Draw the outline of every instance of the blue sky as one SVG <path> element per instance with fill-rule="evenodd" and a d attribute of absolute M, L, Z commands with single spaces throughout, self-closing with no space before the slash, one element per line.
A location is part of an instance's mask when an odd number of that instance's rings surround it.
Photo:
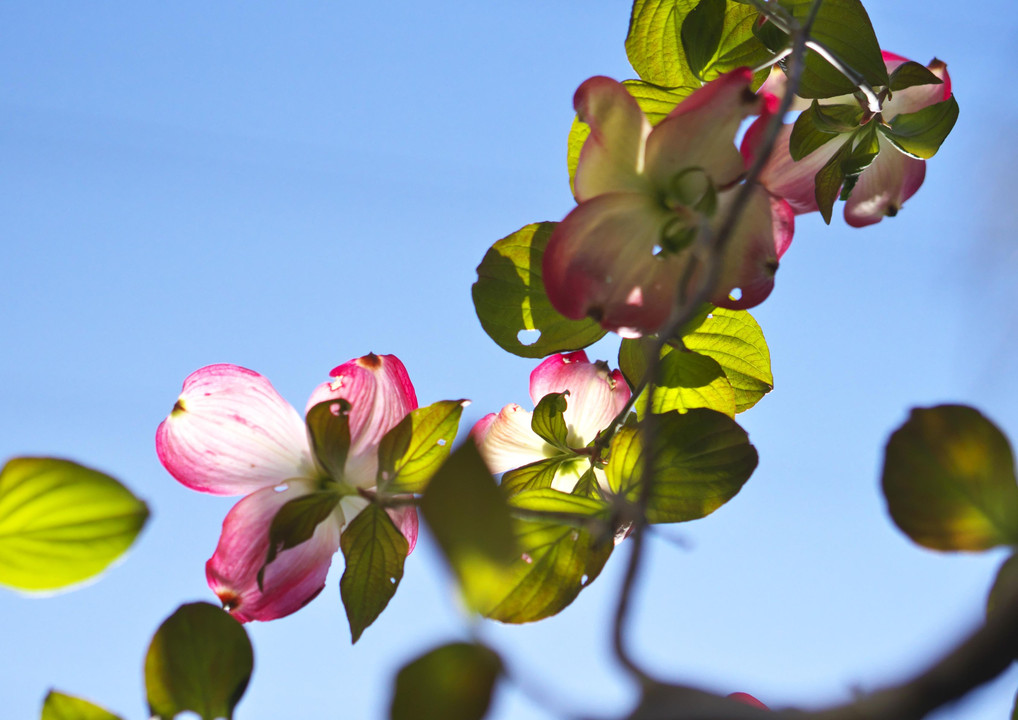
<path fill-rule="evenodd" d="M 260 371 L 298 408 L 333 366 L 367 352 L 394 353 L 404 360 L 422 403 L 469 396 L 465 425 L 509 402 L 525 402 L 531 361 L 507 356 L 483 334 L 468 293 L 479 261 L 492 242 L 531 221 L 561 219 L 572 205 L 564 166 L 574 88 L 591 74 L 632 77 L 623 48 L 628 2 L 388 3 L 174 4 L 15 2 L 0 4 L 0 221 L 5 273 L 0 289 L 0 458 L 36 454 L 69 457 L 115 475 L 151 504 L 154 518 L 127 559 L 93 585 L 43 600 L 0 591 L 5 666 L 0 688 L 10 718 L 34 718 L 49 686 L 88 697 L 131 719 L 145 717 L 140 665 L 151 633 L 181 602 L 212 598 L 202 571 L 232 500 L 199 495 L 176 484 L 155 459 L 153 436 L 189 372 L 212 362 L 233 362 Z M 652 542 L 633 635 L 638 654 L 655 672 L 726 692 L 746 690 L 772 705 L 822 705 L 903 676 L 934 657 L 975 624 L 1001 554 L 950 557 L 917 549 L 890 524 L 877 488 L 883 444 L 913 405 L 974 403 L 1013 437 L 1018 435 L 1015 322 L 1016 151 L 1010 139 L 1018 108 L 1010 83 L 1018 21 L 1009 3 L 994 0 L 962 13 L 955 3 L 901 0 L 868 8 L 884 48 L 923 62 L 936 55 L 948 63 L 962 112 L 956 130 L 929 167 L 925 186 L 896 218 L 862 231 L 803 217 L 770 299 L 755 311 L 770 344 L 777 389 L 741 419 L 762 457 L 758 471 L 734 500 L 705 521 L 667 528 Z M 322 596 L 293 617 L 249 627 L 256 654 L 256 674 L 236 717 L 383 717 L 394 669 L 431 645 L 476 632 L 499 647 L 526 688 L 582 713 L 623 715 L 632 691 L 609 653 L 609 628 L 626 548 L 564 614 L 536 625 L 511 627 L 465 620 L 433 542 L 425 536 L 410 559 L 397 597 L 353 648 L 338 593 L 339 559 Z M 1015 671 L 941 717 L 1007 718 L 1018 681 Z M 549 718 L 518 690 L 506 688 L 498 696 L 492 718 Z M 588 352 L 616 364 L 608 339 Z"/>

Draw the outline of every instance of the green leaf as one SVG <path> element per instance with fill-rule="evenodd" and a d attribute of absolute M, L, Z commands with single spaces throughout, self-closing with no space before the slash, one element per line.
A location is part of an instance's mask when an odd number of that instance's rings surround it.
<path fill-rule="evenodd" d="M 697 76 L 690 68 L 680 41 L 678 29 L 682 26 L 686 16 L 697 6 L 699 0 L 634 0 L 629 28 L 625 44 L 628 59 L 642 80 L 662 87 L 699 86 Z"/>
<path fill-rule="evenodd" d="M 769 352 L 762 330 L 750 313 L 744 310 L 732 310 L 717 308 L 694 330 L 684 335 L 682 339 L 685 346 L 690 350 L 709 357 L 718 362 L 734 389 L 736 413 L 740 413 L 752 407 L 767 393 L 774 389 Z"/>
<path fill-rule="evenodd" d="M 545 396 L 538 402 L 532 415 L 531 429 L 540 437 L 553 446 L 568 452 L 567 438 L 568 432 L 563 415 L 567 407 L 568 391 L 561 393 L 551 393 Z"/>
<path fill-rule="evenodd" d="M 469 401 L 459 400 L 455 401 L 441 401 L 413 411 L 383 437 L 378 450 L 379 466 L 377 486 L 383 491 L 395 493 L 421 493 L 433 475 L 448 456 L 457 433 L 462 411 Z"/>
<path fill-rule="evenodd" d="M 265 561 L 257 574 L 258 585 L 261 589 L 266 567 L 274 561 L 280 553 L 308 541 L 313 535 L 319 524 L 329 517 L 343 496 L 334 487 L 294 498 L 283 505 L 273 517 L 269 530 L 269 543 Z"/>
<path fill-rule="evenodd" d="M 842 160 L 841 169 L 844 180 L 839 198 L 843 200 L 848 200 L 862 172 L 872 164 L 880 152 L 880 145 L 875 128 L 876 124 L 871 122 L 855 133 L 854 146 L 848 157 Z"/>
<path fill-rule="evenodd" d="M 352 642 L 356 643 L 363 632 L 379 616 L 395 593 L 403 574 L 404 562 L 409 550 L 408 541 L 396 527 L 385 510 L 374 503 L 358 514 L 342 534 L 340 544 L 346 563 L 340 586 L 341 595 L 350 625 Z"/>
<path fill-rule="evenodd" d="M 350 403 L 344 399 L 324 401 L 316 405 L 307 412 L 306 421 L 312 448 L 315 458 L 332 479 L 341 482 L 344 476 L 346 461 L 351 441 L 349 423 Z"/>
<path fill-rule="evenodd" d="M 753 31 L 759 17 L 756 10 L 733 0 L 728 1 L 719 45 L 715 54 L 702 73 L 703 79 L 708 81 L 739 67 L 756 67 L 764 65 L 771 57 L 772 53 Z M 755 90 L 765 81 L 769 73 L 768 67 L 755 74 L 752 86 Z"/>
<path fill-rule="evenodd" d="M 692 74 L 702 80 L 702 72 L 716 53 L 720 44 L 725 18 L 726 0 L 700 0 L 681 22 L 680 37 L 682 47 Z"/>
<path fill-rule="evenodd" d="M 54 690 L 50 690 L 45 699 L 42 709 L 41 720 L 121 720 L 121 718 L 103 708 L 81 698 L 64 694 Z"/>
<path fill-rule="evenodd" d="M 1018 545 L 1018 496 L 1012 451 L 1009 442 L 996 426 L 970 406 L 943 405 L 938 407 L 913 409 L 908 421 L 892 435 L 886 448 L 882 484 L 890 515 L 899 528 L 915 542 L 930 549 L 978 551 L 1001 545 Z"/>
<path fill-rule="evenodd" d="M 656 416 L 658 426 L 655 436 L 654 478 L 647 510 L 647 520 L 652 523 L 681 522 L 704 517 L 732 498 L 748 480 L 757 465 L 757 454 L 745 431 L 727 415 L 704 409 L 694 409 L 684 414 L 674 412 Z M 628 426 L 620 430 L 613 440 L 606 475 L 612 491 L 635 503 L 638 499 L 645 464 L 642 431 Z"/>
<path fill-rule="evenodd" d="M 911 87 L 932 84 L 943 84 L 942 79 L 938 77 L 927 67 L 913 61 L 906 61 L 900 65 L 890 74 L 889 87 L 893 93 Z"/>
<path fill-rule="evenodd" d="M 424 492 L 421 503 L 421 511 L 435 538 L 458 578 L 468 605 L 478 611 L 488 605 L 493 591 L 497 593 L 499 574 L 518 554 L 507 506 L 473 441 L 469 440 L 455 450 L 434 476 Z"/>
<path fill-rule="evenodd" d="M 95 576 L 106 568 L 131 546 L 149 516 L 148 507 L 112 477 L 70 461 L 51 458 L 16 458 L 9 461 L 0 472 L 0 584 L 23 591 L 38 591 L 62 588 Z"/>
<path fill-rule="evenodd" d="M 825 223 L 830 224 L 832 217 L 834 203 L 840 195 L 845 179 L 843 163 L 851 157 L 854 141 L 850 137 L 817 173 L 814 180 L 815 184 L 815 196 L 820 211 Z"/>
<path fill-rule="evenodd" d="M 479 280 L 473 285 L 472 294 L 476 312 L 484 330 L 503 349 L 520 357 L 539 358 L 561 351 L 584 348 L 604 336 L 606 331 L 591 319 L 569 320 L 558 313 L 547 298 L 542 278 L 542 259 L 555 223 L 537 223 L 529 225 L 497 242 L 489 249 L 477 270 Z M 536 341 L 526 344 L 519 339 L 521 331 L 540 331 Z"/>
<path fill-rule="evenodd" d="M 192 711 L 204 720 L 232 719 L 234 709 L 246 689 L 253 667 L 253 653 L 250 641 L 242 625 L 224 611 L 208 603 L 194 603 L 181 606 L 161 625 L 153 637 L 146 655 L 144 672 L 150 714 L 162 720 L 170 720 L 183 711 Z"/>
<path fill-rule="evenodd" d="M 1018 597 L 1018 552 L 1008 557 L 999 569 L 987 600 L 986 614 L 988 619 L 992 617 L 1012 599 Z M 1016 657 L 1018 657 L 1018 647 L 1015 647 Z"/>
<path fill-rule="evenodd" d="M 609 504 L 603 500 L 562 492 L 548 488 L 542 489 L 530 490 L 518 493 L 508 500 L 511 507 L 534 511 L 562 514 L 569 514 L 577 516 L 577 520 L 596 519 L 604 523 L 608 521 L 611 508 Z"/>
<path fill-rule="evenodd" d="M 941 145 L 953 128 L 959 113 L 958 105 L 953 96 L 944 101 L 928 106 L 916 112 L 896 115 L 888 125 L 881 125 L 880 129 L 891 142 L 905 153 L 915 158 L 928 159 L 934 156 Z"/>
<path fill-rule="evenodd" d="M 487 605 L 480 610 L 484 616 L 507 623 L 522 623 L 536 621 L 558 613 L 572 602 L 583 588 L 597 577 L 614 548 L 614 538 L 603 521 L 593 518 L 586 523 L 597 530 L 586 529 L 556 520 L 514 520 L 513 528 L 519 549 L 517 559 L 501 572 L 491 587 Z M 579 496 L 557 493 L 566 497 L 561 503 L 570 503 L 570 498 L 582 500 Z M 524 495 L 524 500 L 513 498 L 513 502 L 534 502 Z M 577 504 L 569 504 L 571 512 L 579 508 Z M 537 503 L 547 507 L 546 500 L 542 499 Z M 535 492 L 554 493 L 558 491 L 545 490 Z"/>
<path fill-rule="evenodd" d="M 652 126 L 657 124 L 666 117 L 677 105 L 695 89 L 694 87 L 663 88 L 637 80 L 625 80 L 622 84 L 634 98 Z M 590 133 L 590 127 L 575 117 L 567 141 L 567 165 L 572 190 L 582 147 Z"/>
<path fill-rule="evenodd" d="M 821 44 L 843 63 L 861 75 L 871 87 L 886 86 L 889 80 L 878 41 L 866 11 L 859 0 L 824 0 L 811 30 L 811 38 Z M 798 95 L 807 98 L 824 98 L 853 93 L 857 86 L 811 49 L 807 55 Z M 780 4 L 791 12 L 794 17 L 802 23 L 807 17 L 813 0 L 780 0 Z"/>
<path fill-rule="evenodd" d="M 451 643 L 434 649 L 401 668 L 396 678 L 390 714 L 391 720 L 481 720 L 488 710 L 496 681 L 503 671 L 502 661 L 494 651 L 482 645 L 473 643 Z"/>
<path fill-rule="evenodd" d="M 539 461 L 505 472 L 501 478 L 500 487 L 503 493 L 507 497 L 523 491 L 546 488 L 550 488 L 554 479 L 559 472 L 569 472 L 572 465 L 589 464 L 586 460 L 575 455 L 564 455 Z"/>
<path fill-rule="evenodd" d="M 809 108 L 801 113 L 795 122 L 789 140 L 789 151 L 793 160 L 799 161 L 840 135 L 857 129 L 862 118 L 862 109 L 857 105 L 845 105 L 821 106 L 815 99 Z"/>
<path fill-rule="evenodd" d="M 659 414 L 675 410 L 682 412 L 695 407 L 706 407 L 734 417 L 736 411 L 735 394 L 734 388 L 717 361 L 707 356 L 686 350 L 678 350 L 667 345 L 663 348 L 658 375 L 659 381 L 654 387 L 652 412 Z M 642 362 L 646 369 L 646 357 L 637 360 L 633 357 L 640 351 L 646 354 L 652 352 L 656 341 L 652 338 L 643 338 L 636 340 L 623 340 L 620 349 L 620 365 L 625 356 L 631 372 L 640 372 L 633 366 Z M 636 401 L 635 408 L 639 416 L 643 417 L 646 411 L 650 390 L 649 386 Z"/>

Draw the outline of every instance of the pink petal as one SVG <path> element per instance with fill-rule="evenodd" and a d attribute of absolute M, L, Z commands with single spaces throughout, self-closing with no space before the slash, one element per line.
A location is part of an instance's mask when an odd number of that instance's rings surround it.
<path fill-rule="evenodd" d="M 632 337 L 656 331 L 668 318 L 677 291 L 676 286 L 691 256 L 688 252 L 654 255 L 666 224 L 674 215 L 660 205 L 654 197 L 641 193 L 609 193 L 581 203 L 556 227 L 549 241 L 543 260 L 543 277 L 549 299 L 555 308 L 566 317 L 575 319 L 591 316 L 605 328 Z"/>
<path fill-rule="evenodd" d="M 786 200 L 797 215 L 819 210 L 815 195 L 815 176 L 838 150 L 848 137 L 848 134 L 835 136 L 817 150 L 798 161 L 792 160 L 789 150 L 789 141 L 793 125 L 785 124 L 778 133 L 772 154 L 758 177 L 758 182 L 774 195 Z M 764 126 L 760 118 L 749 128 L 743 143 L 743 154 L 750 159 L 754 153 Z"/>
<path fill-rule="evenodd" d="M 531 429 L 532 413 L 523 409 L 518 405 L 512 404 L 504 407 L 500 413 L 488 415 L 476 424 L 470 433 L 489 469 L 495 475 L 548 457 L 545 451 L 551 447 Z"/>
<path fill-rule="evenodd" d="M 590 133 L 582 148 L 574 180 L 575 196 L 579 202 L 607 192 L 646 189 L 646 181 L 641 177 L 644 164 L 644 145 L 651 127 L 639 106 L 623 85 L 607 77 L 598 76 L 589 79 L 580 86 L 574 97 L 574 105 L 580 120 L 590 125 Z"/>
<path fill-rule="evenodd" d="M 161 463 L 181 483 L 195 490 L 220 495 L 237 495 L 275 484 L 292 477 L 306 477 L 312 474 L 314 466 L 307 443 L 305 426 L 295 409 L 280 396 L 267 379 L 255 372 L 235 365 L 220 364 L 205 367 L 193 373 L 185 380 L 182 392 L 172 412 L 159 426 L 156 436 L 156 450 Z"/>
<path fill-rule="evenodd" d="M 767 706 L 751 695 L 746 693 L 738 692 L 736 693 L 731 693 L 728 698 L 747 705 L 763 709 L 769 709 Z"/>
<path fill-rule="evenodd" d="M 900 152 L 879 134 L 880 152 L 873 162 L 860 176 L 845 205 L 845 221 L 853 227 L 862 227 L 879 222 L 883 217 L 896 215 L 903 205 L 920 187 L 925 177 L 926 165 L 925 161 L 908 156 Z"/>
<path fill-rule="evenodd" d="M 609 425 L 629 400 L 631 392 L 620 371 L 610 371 L 604 363 L 590 363 L 582 350 L 574 353 L 553 355 L 546 359 L 530 374 L 530 393 L 535 405 L 547 394 L 569 391 L 564 419 L 569 431 L 568 441 L 570 446 L 576 448 L 584 447 Z"/>
<path fill-rule="evenodd" d="M 323 589 L 333 556 L 339 547 L 342 513 L 337 509 L 331 517 L 320 523 L 309 540 L 293 548 L 281 552 L 265 569 L 262 591 L 258 588 L 257 575 L 266 558 L 271 522 L 277 512 L 286 502 L 311 492 L 310 482 L 289 481 L 285 490 L 279 491 L 274 487 L 263 488 L 240 500 L 226 516 L 218 547 L 206 566 L 207 583 L 235 618 L 242 622 L 253 620 L 267 621 L 293 613 L 305 605 Z"/>
<path fill-rule="evenodd" d="M 791 242 L 794 225 L 794 215 L 786 202 L 772 198 L 763 188 L 755 185 L 750 201 L 738 221 L 726 248 L 719 285 L 712 302 L 722 307 L 733 309 L 745 309 L 759 304 L 767 298 L 772 290 L 779 259 Z M 724 217 L 736 194 L 736 188 L 719 196 L 718 217 Z M 738 300 L 729 299 L 729 295 L 737 287 L 740 291 Z"/>
<path fill-rule="evenodd" d="M 688 168 L 701 168 L 719 188 L 727 186 L 737 180 L 744 170 L 743 160 L 734 143 L 735 134 L 743 119 L 762 110 L 768 100 L 755 94 L 750 89 L 752 74 L 748 68 L 739 68 L 719 77 L 695 91 L 676 106 L 669 115 L 656 126 L 647 138 L 646 153 L 647 172 L 653 180 L 656 187 L 666 189 L 677 174 Z"/>
<path fill-rule="evenodd" d="M 321 402 L 342 398 L 350 402 L 351 456 L 369 453 L 373 455 L 383 436 L 409 413 L 419 407 L 415 391 L 402 362 L 394 355 L 369 355 L 351 360 L 333 369 L 330 373 L 333 380 L 316 388 L 309 399 L 307 409 Z"/>
<path fill-rule="evenodd" d="M 395 525 L 407 540 L 409 545 L 408 554 L 412 552 L 416 544 L 419 528 L 418 517 L 416 508 L 412 507 L 404 508 L 393 508 L 386 510 Z"/>
<path fill-rule="evenodd" d="M 935 59 L 926 66 L 932 73 L 943 81 L 942 84 L 931 84 L 914 86 L 895 92 L 890 99 L 884 102 L 882 109 L 882 115 L 885 122 L 890 122 L 896 115 L 915 112 L 928 106 L 948 99 L 952 93 L 951 83 L 946 64 L 941 61 Z M 885 51 L 884 56 L 885 64 L 889 73 L 908 60 L 904 58 Z"/>

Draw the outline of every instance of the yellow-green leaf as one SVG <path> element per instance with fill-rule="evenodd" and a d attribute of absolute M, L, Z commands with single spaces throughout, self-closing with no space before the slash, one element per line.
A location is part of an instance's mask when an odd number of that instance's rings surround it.
<path fill-rule="evenodd" d="M 769 351 L 762 331 L 759 325 L 747 311 L 716 308 L 696 330 L 683 336 L 682 341 L 688 349 L 714 359 L 721 367 L 734 388 L 736 412 L 740 413 L 752 407 L 773 388 L 773 381 Z"/>
<path fill-rule="evenodd" d="M 52 689 L 45 698 L 41 714 L 40 720 L 121 720 L 121 718 L 105 709 L 81 698 L 64 694 Z"/>

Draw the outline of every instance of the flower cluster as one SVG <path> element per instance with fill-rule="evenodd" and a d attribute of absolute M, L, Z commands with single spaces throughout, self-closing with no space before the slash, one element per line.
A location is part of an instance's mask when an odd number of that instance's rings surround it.
<path fill-rule="evenodd" d="M 323 402 L 343 400 L 349 403 L 350 445 L 341 479 L 330 475 L 315 456 L 304 420 L 261 374 L 235 365 L 221 364 L 204 367 L 188 377 L 170 415 L 158 426 L 156 449 L 162 464 L 180 483 L 197 491 L 220 495 L 245 495 L 226 516 L 218 546 L 206 566 L 207 582 L 225 606 L 239 621 L 268 620 L 294 613 L 322 590 L 343 529 L 368 503 L 358 492 L 375 486 L 377 471 L 377 448 L 383 436 L 417 406 L 416 394 L 403 365 L 394 355 L 369 355 L 350 361 L 331 370 L 331 380 L 316 387 L 307 403 L 307 411 Z M 326 488 L 342 496 L 327 518 L 318 524 L 309 540 L 281 552 L 274 561 L 266 565 L 272 521 L 284 504 Z M 413 549 L 418 530 L 416 510 L 409 508 L 389 512 Z"/>

